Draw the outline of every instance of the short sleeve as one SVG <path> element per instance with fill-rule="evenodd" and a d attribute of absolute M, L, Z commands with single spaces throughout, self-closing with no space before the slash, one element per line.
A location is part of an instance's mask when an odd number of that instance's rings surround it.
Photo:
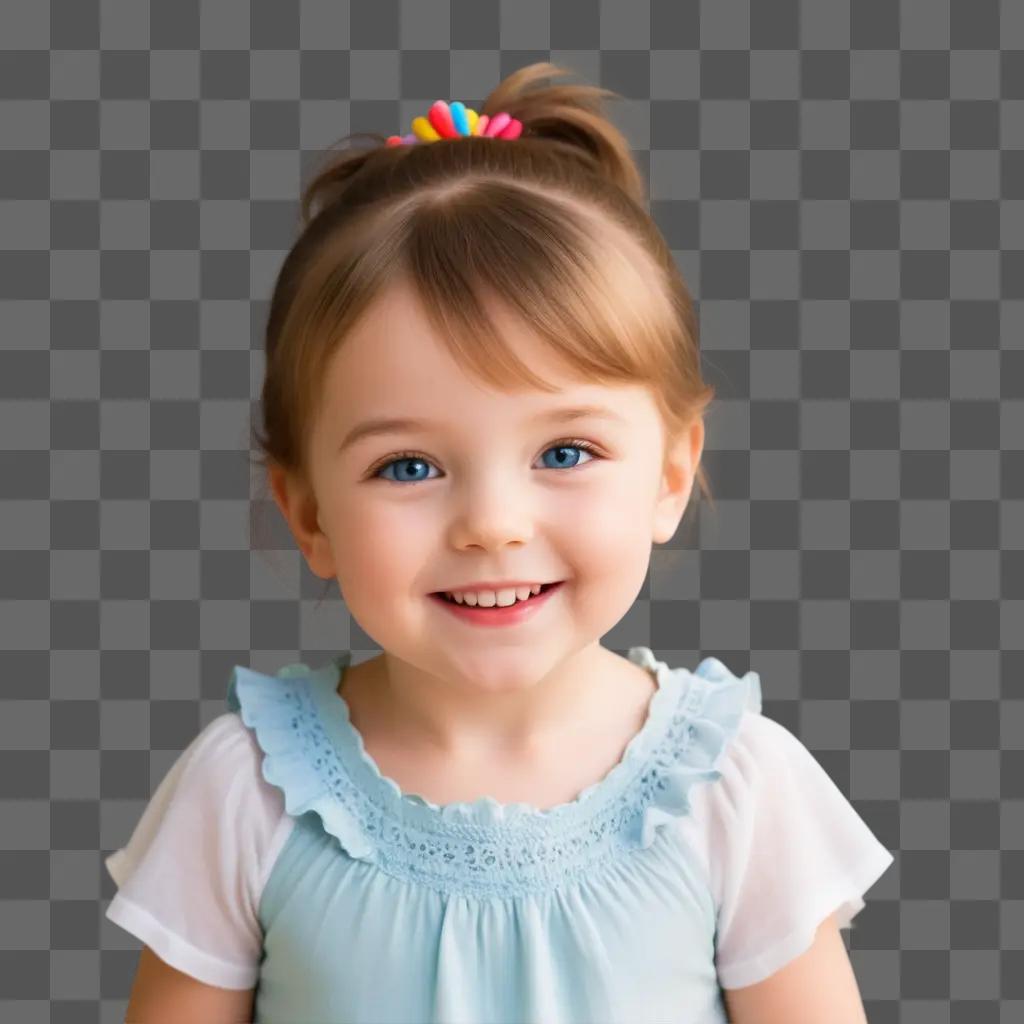
<path fill-rule="evenodd" d="M 260 894 L 272 853 L 281 846 L 286 819 L 280 793 L 260 777 L 260 750 L 237 714 L 229 711 L 211 721 L 173 763 L 146 806 L 127 844 L 104 859 L 106 867 L 119 888 L 106 911 L 106 917 L 138 938 L 167 963 L 205 983 L 229 989 L 244 989 L 256 986 L 262 954 L 262 932 L 257 915 Z"/>
<path fill-rule="evenodd" d="M 834 911 L 840 927 L 851 927 L 852 918 L 865 906 L 863 895 L 895 860 L 887 848 L 880 842 L 808 749 L 786 728 L 768 717 L 748 711 L 718 766 L 723 774 L 707 786 L 698 787 L 707 833 L 707 865 L 717 907 L 716 966 L 722 988 L 740 988 L 761 981 L 810 948 L 818 927 Z"/>

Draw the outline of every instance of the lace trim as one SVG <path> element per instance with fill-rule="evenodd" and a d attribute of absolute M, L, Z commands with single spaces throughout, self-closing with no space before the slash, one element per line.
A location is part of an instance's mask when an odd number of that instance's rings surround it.
<path fill-rule="evenodd" d="M 284 792 L 287 813 L 295 816 L 313 810 L 351 858 L 366 860 L 394 877 L 414 881 L 445 893 L 462 892 L 484 897 L 543 890 L 579 877 L 622 852 L 650 846 L 663 827 L 689 812 L 688 789 L 697 781 L 712 781 L 722 774 L 714 767 L 746 709 L 761 711 L 760 680 L 755 672 L 738 679 L 717 659 L 707 657 L 693 673 L 657 662 L 648 648 L 632 648 L 629 657 L 656 668 L 659 688 L 652 699 L 647 719 L 614 769 L 572 801 L 544 811 L 527 804 L 501 804 L 489 798 L 440 806 L 401 791 L 395 782 L 382 775 L 347 717 L 347 706 L 336 690 L 339 674 L 348 660 L 347 653 L 317 672 L 295 664 L 270 677 L 236 665 L 229 685 L 228 704 L 255 733 L 263 752 L 262 775 Z"/>
<path fill-rule="evenodd" d="M 648 647 L 630 649 L 630 659 L 652 673 L 657 683 L 657 688 L 649 703 L 645 722 L 628 744 L 618 763 L 601 779 L 584 789 L 574 800 L 544 810 L 525 802 L 503 804 L 487 795 L 471 802 L 454 802 L 441 806 L 415 794 L 405 794 L 394 780 L 384 775 L 364 744 L 362 736 L 352 723 L 348 704 L 338 692 L 340 677 L 351 656 L 347 652 L 333 661 L 333 666 L 316 674 L 304 669 L 313 684 L 310 691 L 324 728 L 349 771 L 356 786 L 370 793 L 388 816 L 433 830 L 439 816 L 445 821 L 484 826 L 505 825 L 520 817 L 539 819 L 546 826 L 576 821 L 594 809 L 589 804 L 596 799 L 605 799 L 621 791 L 668 728 L 669 719 L 678 702 L 682 683 L 679 672 L 672 673 L 665 664 L 656 660 Z"/>

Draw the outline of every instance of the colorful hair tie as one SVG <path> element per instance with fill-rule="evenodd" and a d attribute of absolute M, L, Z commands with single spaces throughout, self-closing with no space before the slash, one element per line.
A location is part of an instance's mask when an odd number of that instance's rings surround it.
<path fill-rule="evenodd" d="M 387 138 L 387 146 L 435 142 L 444 139 L 476 135 L 510 140 L 519 137 L 523 128 L 522 122 L 503 111 L 490 118 L 486 115 L 478 115 L 476 111 L 457 100 L 451 103 L 439 99 L 432 104 L 426 117 L 420 116 L 413 119 L 411 124 L 412 132 L 403 136 L 393 135 Z"/>

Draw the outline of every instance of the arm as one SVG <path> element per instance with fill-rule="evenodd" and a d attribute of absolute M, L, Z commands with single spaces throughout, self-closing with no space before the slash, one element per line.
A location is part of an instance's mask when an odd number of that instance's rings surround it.
<path fill-rule="evenodd" d="M 226 989 L 205 984 L 193 977 L 170 966 L 144 945 L 141 953 L 125 1019 L 126 1024 L 180 1024 L 183 1020 L 195 1024 L 239 1024 L 252 1021 L 254 989 Z"/>
<path fill-rule="evenodd" d="M 739 989 L 722 989 L 729 1020 L 734 1024 L 868 1024 L 856 980 L 847 951 L 833 913 L 820 924 L 810 948 L 766 979 Z"/>

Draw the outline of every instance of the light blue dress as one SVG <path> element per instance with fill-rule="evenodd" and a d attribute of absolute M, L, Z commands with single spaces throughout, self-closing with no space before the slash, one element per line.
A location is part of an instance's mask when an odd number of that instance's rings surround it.
<path fill-rule="evenodd" d="M 337 687 L 350 655 L 346 652 L 316 671 L 297 664 L 270 676 L 236 665 L 228 689 L 228 705 L 254 733 L 262 753 L 262 775 L 284 793 L 286 810 L 297 822 L 270 871 L 257 909 L 264 942 L 254 1013 L 261 1024 L 332 1022 L 367 1024 L 719 1024 L 727 1020 L 715 967 L 716 909 L 705 875 L 675 824 L 688 813 L 690 787 L 719 778 L 716 762 L 738 728 L 744 710 L 762 711 L 759 675 L 734 676 L 716 658 L 705 658 L 694 672 L 657 661 L 648 647 L 633 647 L 628 658 L 654 673 L 658 683 L 645 722 L 613 769 L 572 801 L 547 810 L 486 799 L 440 806 L 399 790 L 367 753 Z"/>

